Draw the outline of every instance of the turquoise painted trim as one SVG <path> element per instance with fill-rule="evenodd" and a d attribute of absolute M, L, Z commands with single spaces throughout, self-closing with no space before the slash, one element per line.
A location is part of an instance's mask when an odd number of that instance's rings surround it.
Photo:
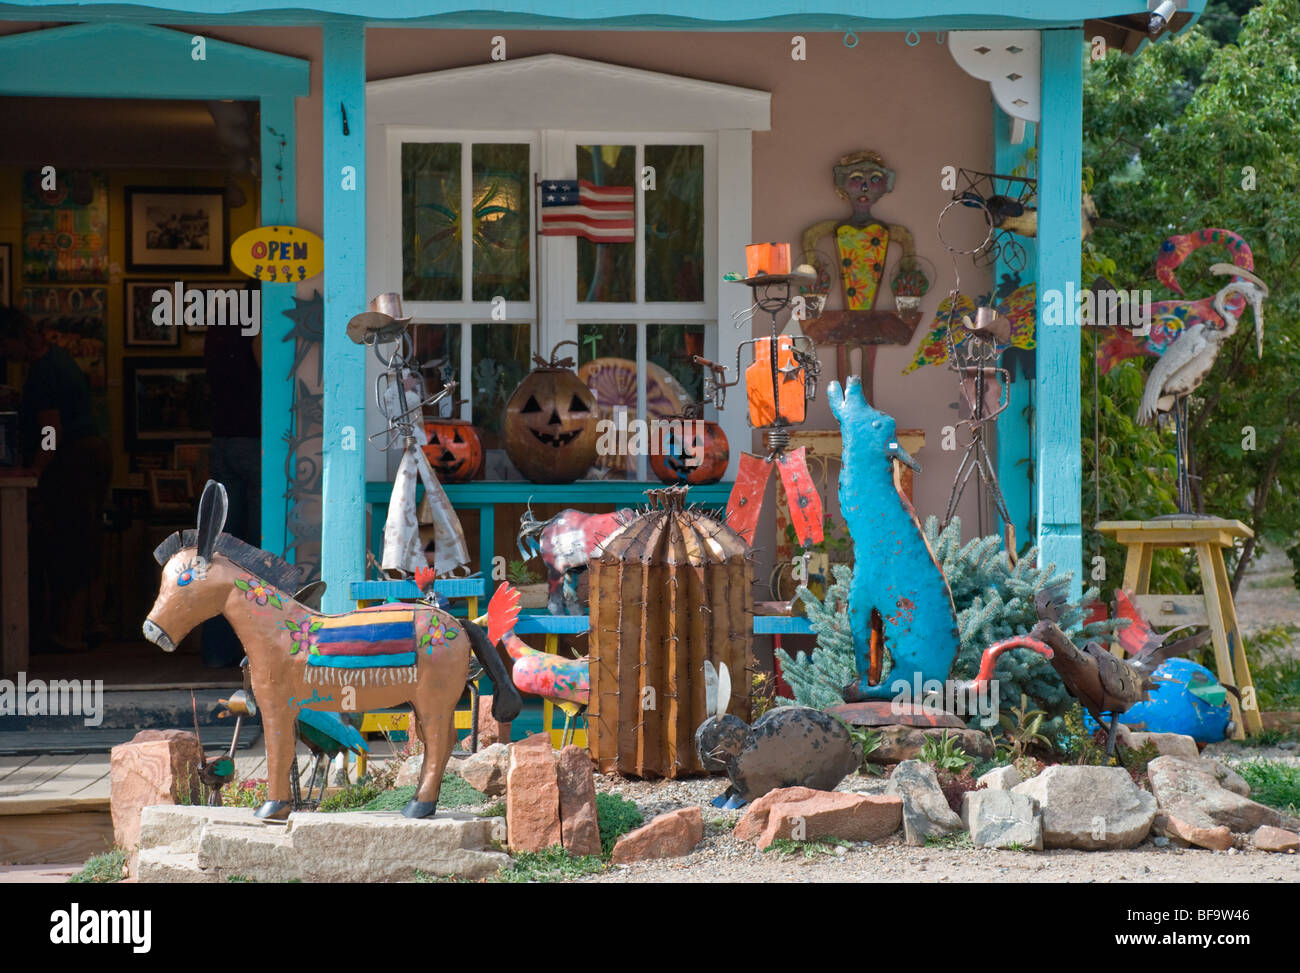
<path fill-rule="evenodd" d="M 997 474 L 1002 492 L 1017 535 L 1017 543 L 1022 546 L 1034 535 L 1033 476 L 1034 439 L 1031 419 L 1025 414 L 1032 401 L 1033 381 L 1019 373 L 1008 389 L 1008 408 L 997 424 Z M 1026 122 L 1024 141 L 1017 146 L 1010 143 L 1011 118 L 994 103 L 993 110 L 994 144 L 994 172 L 1008 175 L 1025 163 L 1028 150 L 1036 144 L 1037 125 Z M 1021 272 L 1022 283 L 1029 283 L 1035 279 L 1037 262 L 1035 241 L 1020 239 L 1026 253 L 1026 265 Z M 1008 269 L 1000 259 L 995 268 L 995 289 Z"/>
<path fill-rule="evenodd" d="M 296 220 L 296 127 L 294 98 L 309 95 L 309 61 L 207 38 L 204 62 L 191 59 L 191 34 L 149 25 L 95 22 L 0 37 L 0 95 L 133 98 L 244 99 L 260 101 L 261 123 L 285 134 L 282 185 L 273 176 L 280 161 L 280 144 L 263 131 L 261 141 L 262 215 L 290 225 Z M 288 379 L 294 350 L 282 340 L 292 323 L 281 313 L 293 306 L 293 286 L 264 284 L 262 290 L 262 547 L 284 555 L 284 532 L 276 526 L 286 523 L 285 476 L 285 419 L 290 413 L 293 384 Z"/>
<path fill-rule="evenodd" d="M 365 254 L 366 241 L 365 210 L 365 28 L 349 22 L 323 25 L 323 235 L 325 250 L 323 480 L 321 553 L 323 578 L 327 583 L 323 606 L 328 613 L 348 610 L 348 584 L 365 572 L 364 452 L 365 447 L 365 347 L 352 343 L 344 332 L 349 318 L 366 307 Z M 343 171 L 346 166 L 356 171 L 352 189 L 343 190 Z M 341 105 L 346 112 L 349 134 L 343 135 Z"/>
<path fill-rule="evenodd" d="M 205 61 L 192 60 L 191 33 L 137 23 L 101 22 L 25 32 L 0 38 L 0 74 L 7 95 L 201 99 L 211 98 L 252 99 L 306 96 L 309 92 L 309 62 L 207 37 Z"/>
<path fill-rule="evenodd" d="M 665 488 L 664 484 L 656 482 L 626 481 L 597 481 L 593 480 L 562 484 L 538 484 L 525 481 L 479 481 L 444 485 L 444 491 L 456 509 L 472 508 L 496 504 L 532 502 L 536 504 L 561 503 L 579 508 L 591 504 L 619 504 L 638 506 L 646 504 L 646 490 Z M 714 484 L 690 487 L 687 496 L 688 503 L 701 503 L 706 505 L 725 504 L 734 484 L 725 481 Z M 393 484 L 381 481 L 367 482 L 365 497 L 367 503 L 387 505 Z M 417 492 L 422 496 L 422 487 Z"/>
<path fill-rule="evenodd" d="M 1072 597 L 1080 597 L 1082 576 L 1080 382 L 1080 333 L 1075 302 L 1066 302 L 1061 326 L 1045 326 L 1045 297 L 1051 290 L 1063 295 L 1069 286 L 1077 294 L 1081 273 L 1082 70 L 1085 55 L 1083 32 L 1077 29 L 1042 31 L 1042 120 L 1040 130 L 1037 297 L 1038 301 L 1037 355 L 1037 454 L 1040 563 L 1054 563 L 1058 570 L 1072 572 Z"/>
<path fill-rule="evenodd" d="M 360 14 L 356 0 L 220 0 L 146 0 L 129 6 L 112 0 L 85 0 L 79 4 L 47 3 L 42 0 L 13 0 L 0 6 L 0 17 L 15 19 L 160 19 L 159 13 L 183 14 L 190 23 L 314 24 L 343 19 L 375 26 L 394 26 L 393 22 L 462 28 L 597 27 L 613 29 L 768 30 L 796 27 L 831 30 L 982 29 L 1036 28 L 1071 25 L 1090 19 L 1147 11 L 1145 0 L 1004 0 L 992 11 L 986 0 L 911 0 L 906 6 L 894 0 L 815 0 L 815 5 L 784 0 L 718 0 L 705 6 L 685 0 L 607 0 L 596 5 L 579 0 L 497 0 L 495 10 L 466 10 L 461 2 L 432 3 L 427 0 L 368 0 Z M 1189 9 L 1199 15 L 1207 0 L 1190 0 Z"/>
<path fill-rule="evenodd" d="M 311 666 L 327 668 L 361 669 L 410 666 L 416 664 L 416 652 L 367 656 L 344 655 L 338 656 L 310 655 L 306 661 Z"/>
<path fill-rule="evenodd" d="M 813 631 L 810 621 L 806 617 L 798 616 L 754 616 L 753 630 L 755 635 L 812 635 Z"/>
<path fill-rule="evenodd" d="M 350 586 L 350 598 L 354 601 L 385 601 L 403 599 L 417 599 L 422 597 L 422 592 L 412 580 L 377 580 L 373 581 L 353 581 Z M 484 597 L 488 591 L 486 579 L 478 578 L 437 578 L 434 583 L 435 593 L 450 598 Z"/>
<path fill-rule="evenodd" d="M 292 536 L 286 528 L 291 513 L 286 495 L 289 446 L 285 433 L 292 414 L 295 377 L 291 374 L 295 355 L 294 343 L 284 341 L 293 323 L 284 313 L 294 308 L 295 285 L 263 283 L 261 300 L 262 428 L 261 505 L 262 547 L 295 562 L 297 552 L 285 549 Z M 292 98 L 267 98 L 261 103 L 261 217 L 263 224 L 294 225 L 296 218 L 295 110 Z M 284 134 L 283 185 L 277 178 L 277 165 L 281 164 L 279 140 L 270 134 L 268 128 Z"/>
<path fill-rule="evenodd" d="M 566 634 L 575 635 L 588 633 L 590 626 L 589 615 L 569 615 L 561 616 L 545 614 L 525 614 L 519 616 L 514 630 L 518 635 L 533 634 Z"/>

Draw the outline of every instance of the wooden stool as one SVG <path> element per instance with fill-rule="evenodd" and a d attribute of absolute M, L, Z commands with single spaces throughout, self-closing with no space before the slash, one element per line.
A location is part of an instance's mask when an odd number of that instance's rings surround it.
<path fill-rule="evenodd" d="M 1222 554 L 1224 548 L 1232 547 L 1236 539 L 1253 537 L 1253 532 L 1240 521 L 1208 518 L 1170 519 L 1165 520 L 1100 522 L 1095 527 L 1100 533 L 1113 535 L 1127 550 L 1123 587 L 1136 595 L 1135 602 L 1155 626 L 1208 625 L 1211 631 L 1219 680 L 1240 690 L 1240 704 L 1231 692 L 1228 697 L 1235 729 L 1234 739 L 1261 732 L 1263 727 L 1238 622 L 1230 583 Z M 1149 595 L 1152 554 L 1156 548 L 1195 548 L 1202 582 L 1201 595 Z"/>

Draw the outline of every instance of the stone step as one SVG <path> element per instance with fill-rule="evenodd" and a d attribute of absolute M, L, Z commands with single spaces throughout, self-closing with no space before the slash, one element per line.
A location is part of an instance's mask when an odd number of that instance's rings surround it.
<path fill-rule="evenodd" d="M 387 882 L 414 881 L 419 872 L 430 876 L 489 877 L 510 860 L 493 847 L 504 835 L 504 820 L 447 811 L 426 819 L 408 819 L 390 812 L 293 813 L 283 825 L 256 820 L 252 809 L 154 805 L 143 810 L 138 874 L 141 881 L 170 881 L 169 875 L 185 873 L 185 881 L 224 881 L 241 878 L 257 882 Z"/>

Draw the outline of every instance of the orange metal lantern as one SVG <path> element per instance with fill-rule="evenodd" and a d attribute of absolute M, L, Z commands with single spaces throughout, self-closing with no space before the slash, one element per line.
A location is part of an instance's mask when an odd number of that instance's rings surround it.
<path fill-rule="evenodd" d="M 424 426 L 428 442 L 423 448 L 426 458 L 442 483 L 468 482 L 477 475 L 483 465 L 483 449 L 478 431 L 469 421 L 453 419 L 425 421 Z"/>
<path fill-rule="evenodd" d="M 730 460 L 729 443 L 724 431 L 718 423 L 687 415 L 671 417 L 656 428 L 655 448 L 649 458 L 650 468 L 661 481 L 670 484 L 706 485 L 720 481 L 725 474 Z"/>

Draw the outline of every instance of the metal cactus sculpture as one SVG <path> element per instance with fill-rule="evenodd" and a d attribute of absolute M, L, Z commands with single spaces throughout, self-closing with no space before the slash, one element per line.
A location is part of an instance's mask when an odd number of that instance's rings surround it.
<path fill-rule="evenodd" d="M 606 541 L 591 565 L 588 738 L 590 749 L 602 772 L 617 772 L 642 777 L 679 777 L 704 771 L 693 742 L 696 728 L 719 709 L 706 707 L 705 661 L 742 675 L 720 707 L 745 721 L 749 716 L 751 653 L 752 572 L 749 562 L 750 548 L 736 532 L 705 512 L 685 507 L 685 487 L 646 491 L 652 505 Z"/>
<path fill-rule="evenodd" d="M 920 467 L 897 442 L 894 418 L 871 407 L 863 395 L 859 377 L 851 376 L 842 392 L 837 381 L 829 385 L 828 396 L 832 411 L 840 425 L 844 444 L 839 482 L 840 509 L 854 544 L 854 572 L 849 594 L 849 613 L 859 680 L 843 690 L 846 701 L 892 698 L 891 682 L 899 677 L 946 680 L 960 645 L 954 605 L 948 584 L 922 531 L 911 504 L 895 489 L 892 464 L 899 461 L 919 472 Z"/>

